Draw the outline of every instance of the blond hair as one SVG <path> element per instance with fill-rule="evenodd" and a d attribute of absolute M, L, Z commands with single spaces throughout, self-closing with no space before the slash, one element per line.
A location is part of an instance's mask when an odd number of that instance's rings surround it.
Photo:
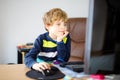
<path fill-rule="evenodd" d="M 43 19 L 44 24 L 51 25 L 53 25 L 54 22 L 57 21 L 61 20 L 65 22 L 67 22 L 68 18 L 66 12 L 62 10 L 59 8 L 54 8 L 50 10 L 44 14 Z"/>

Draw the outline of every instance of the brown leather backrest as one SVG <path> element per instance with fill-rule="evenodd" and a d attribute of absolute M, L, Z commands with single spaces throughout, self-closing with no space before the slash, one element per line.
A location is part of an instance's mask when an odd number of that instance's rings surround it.
<path fill-rule="evenodd" d="M 79 59 L 79 60 L 83 60 L 84 58 L 85 43 L 85 38 L 86 24 L 86 18 L 69 18 L 68 21 L 67 25 L 68 27 L 68 31 L 70 32 L 71 42 L 71 57 L 75 57 Z"/>

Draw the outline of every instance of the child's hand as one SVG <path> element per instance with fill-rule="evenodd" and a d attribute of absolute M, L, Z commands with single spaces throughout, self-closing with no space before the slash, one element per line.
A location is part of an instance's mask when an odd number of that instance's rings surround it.
<path fill-rule="evenodd" d="M 59 42 L 63 40 L 63 38 L 67 36 L 69 32 L 67 31 L 66 31 L 62 33 L 57 35 L 57 42 Z"/>
<path fill-rule="evenodd" d="M 39 62 L 41 63 L 37 63 L 33 64 L 32 68 L 38 71 L 45 70 L 46 69 L 50 69 L 50 67 L 51 65 L 45 62 Z"/>

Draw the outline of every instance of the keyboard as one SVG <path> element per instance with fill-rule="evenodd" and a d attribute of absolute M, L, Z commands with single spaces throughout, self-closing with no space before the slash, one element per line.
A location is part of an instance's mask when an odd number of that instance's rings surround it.
<path fill-rule="evenodd" d="M 61 67 L 65 67 L 76 72 L 83 72 L 84 67 L 84 63 L 79 61 L 76 61 L 72 62 L 65 62 L 60 64 Z"/>

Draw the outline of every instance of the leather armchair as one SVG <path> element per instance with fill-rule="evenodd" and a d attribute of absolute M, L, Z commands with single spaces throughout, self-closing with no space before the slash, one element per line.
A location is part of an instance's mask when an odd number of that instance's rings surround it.
<path fill-rule="evenodd" d="M 68 27 L 68 31 L 70 32 L 71 42 L 71 55 L 69 61 L 83 61 L 84 59 L 85 44 L 85 40 L 86 26 L 86 18 L 69 18 L 68 21 L 67 25 Z"/>

